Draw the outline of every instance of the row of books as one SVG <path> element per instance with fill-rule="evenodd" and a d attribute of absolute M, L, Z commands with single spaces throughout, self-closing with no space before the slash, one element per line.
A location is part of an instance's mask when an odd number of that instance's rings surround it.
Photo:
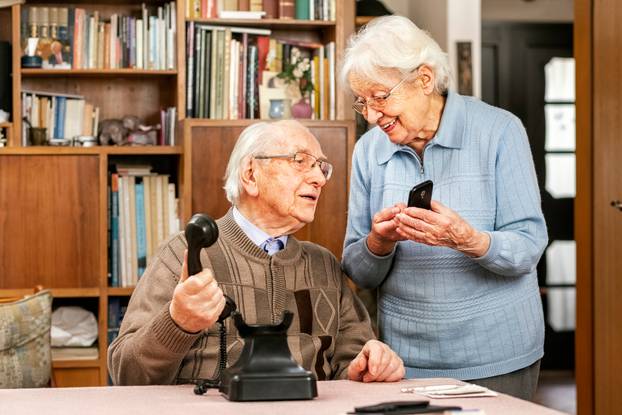
<path fill-rule="evenodd" d="M 191 118 L 236 119 L 246 119 L 267 118 L 267 97 L 273 88 L 287 88 L 276 77 L 290 60 L 295 48 L 300 56 L 309 59 L 311 67 L 311 76 L 314 87 L 311 97 L 311 103 L 313 107 L 313 119 L 335 119 L 335 42 L 324 45 L 316 43 L 273 38 L 270 30 L 244 27 L 228 27 L 189 22 L 187 26 L 187 95 L 186 108 L 187 116 Z"/>
<path fill-rule="evenodd" d="M 335 21 L 336 12 L 336 0 L 186 0 L 186 17 L 190 19 L 209 18 L 254 19 L 259 18 L 313 20 Z"/>
<path fill-rule="evenodd" d="M 27 145 L 26 138 L 30 127 L 46 128 L 46 136 L 47 140 L 73 138 L 77 136 L 97 136 L 97 127 L 99 119 L 99 108 L 86 101 L 83 96 L 24 90 L 22 94 L 22 113 L 25 118 L 23 136 L 23 145 Z"/>
<path fill-rule="evenodd" d="M 149 167 L 141 166 L 132 166 L 128 168 L 117 166 L 117 172 L 110 175 L 109 220 L 109 271 L 110 287 L 125 287 L 134 286 L 146 268 L 147 262 L 156 251 L 157 247 L 166 237 L 179 231 L 178 199 L 176 197 L 176 185 L 169 182 L 169 175 L 152 174 Z"/>
<path fill-rule="evenodd" d="M 115 13 L 104 19 L 103 12 L 97 11 L 90 13 L 81 8 L 67 8 L 29 7 L 23 9 L 22 24 L 22 44 L 26 43 L 26 38 L 38 37 L 37 54 L 42 57 L 45 67 L 54 68 L 95 69 L 106 69 L 129 68 L 159 70 L 175 69 L 176 44 L 176 6 L 174 1 L 155 8 L 148 8 L 144 3 L 137 15 L 121 15 Z M 48 16 L 64 16 L 59 19 L 61 26 L 51 24 Z"/>

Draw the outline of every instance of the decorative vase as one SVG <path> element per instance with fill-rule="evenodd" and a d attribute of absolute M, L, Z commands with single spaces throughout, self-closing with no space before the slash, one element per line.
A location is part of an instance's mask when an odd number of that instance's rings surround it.
<path fill-rule="evenodd" d="M 293 105 L 291 110 L 293 118 L 304 119 L 312 118 L 311 117 L 313 113 L 313 109 L 311 105 L 309 97 L 305 96 Z"/>

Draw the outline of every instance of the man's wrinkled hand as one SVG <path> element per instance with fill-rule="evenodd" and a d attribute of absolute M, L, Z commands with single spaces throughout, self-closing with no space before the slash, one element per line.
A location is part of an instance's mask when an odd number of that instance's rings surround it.
<path fill-rule="evenodd" d="M 187 253 L 186 251 L 179 283 L 175 288 L 169 310 L 172 319 L 183 330 L 191 333 L 195 333 L 211 327 L 218 319 L 225 305 L 225 297 L 215 278 L 211 270 L 206 268 L 200 272 L 192 276 L 188 276 L 187 259 Z"/>
<path fill-rule="evenodd" d="M 361 351 L 351 362 L 348 368 L 348 380 L 367 382 L 396 382 L 401 380 L 405 376 L 405 371 L 402 359 L 387 345 L 377 340 L 371 340 L 366 343 Z"/>

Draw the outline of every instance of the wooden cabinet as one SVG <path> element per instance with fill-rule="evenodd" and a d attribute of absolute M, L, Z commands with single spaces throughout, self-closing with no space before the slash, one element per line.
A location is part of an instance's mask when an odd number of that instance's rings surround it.
<path fill-rule="evenodd" d="M 21 69 L 20 29 L 23 9 L 31 6 L 60 7 L 80 7 L 89 12 L 98 11 L 101 18 L 108 19 L 113 13 L 130 14 L 140 11 L 141 3 L 128 0 L 113 0 L 100 2 L 77 0 L 67 4 L 26 0 L 24 4 L 0 9 L 0 39 L 12 42 L 12 118 L 6 126 L 10 132 L 8 146 L 0 149 L 0 297 L 28 295 L 36 284 L 51 289 L 57 305 L 80 305 L 94 312 L 98 321 L 98 358 L 89 360 L 66 360 L 53 362 L 55 386 L 105 385 L 108 381 L 106 357 L 107 351 L 108 305 L 112 297 L 130 298 L 132 288 L 108 287 L 108 190 L 111 165 L 120 162 L 139 161 L 153 164 L 157 173 L 168 173 L 177 187 L 182 227 L 193 212 L 204 211 L 218 217 L 229 207 L 222 191 L 222 177 L 229 154 L 238 134 L 254 120 L 235 121 L 195 119 L 185 120 L 186 59 L 185 52 L 186 0 L 177 0 L 176 7 L 175 69 L 159 70 L 115 69 Z M 22 133 L 22 90 L 31 90 L 81 95 L 100 109 L 100 120 L 135 114 L 149 124 L 159 123 L 161 107 L 177 107 L 179 146 L 131 147 L 24 147 Z M 314 132 L 335 168 L 332 179 L 324 188 L 314 223 L 301 231 L 297 236 L 326 246 L 340 258 L 346 221 L 348 173 L 355 132 L 350 121 L 306 121 L 306 125 Z M 235 26 L 265 27 L 291 38 L 335 43 L 337 68 L 341 62 L 346 39 L 354 28 L 354 0 L 337 2 L 337 20 L 332 22 L 269 19 L 260 21 L 249 20 L 196 19 L 195 22 Z M 336 116 L 338 120 L 351 119 L 350 99 L 337 83 Z M 164 1 L 148 0 L 150 6 L 163 5 Z"/>

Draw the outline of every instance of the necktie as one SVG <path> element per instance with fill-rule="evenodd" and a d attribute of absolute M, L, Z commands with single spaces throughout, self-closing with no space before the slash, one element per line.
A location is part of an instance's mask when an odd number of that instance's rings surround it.
<path fill-rule="evenodd" d="M 282 241 L 278 239 L 273 238 L 269 238 L 261 245 L 262 249 L 266 252 L 271 256 L 279 251 L 284 248 L 284 245 Z"/>

